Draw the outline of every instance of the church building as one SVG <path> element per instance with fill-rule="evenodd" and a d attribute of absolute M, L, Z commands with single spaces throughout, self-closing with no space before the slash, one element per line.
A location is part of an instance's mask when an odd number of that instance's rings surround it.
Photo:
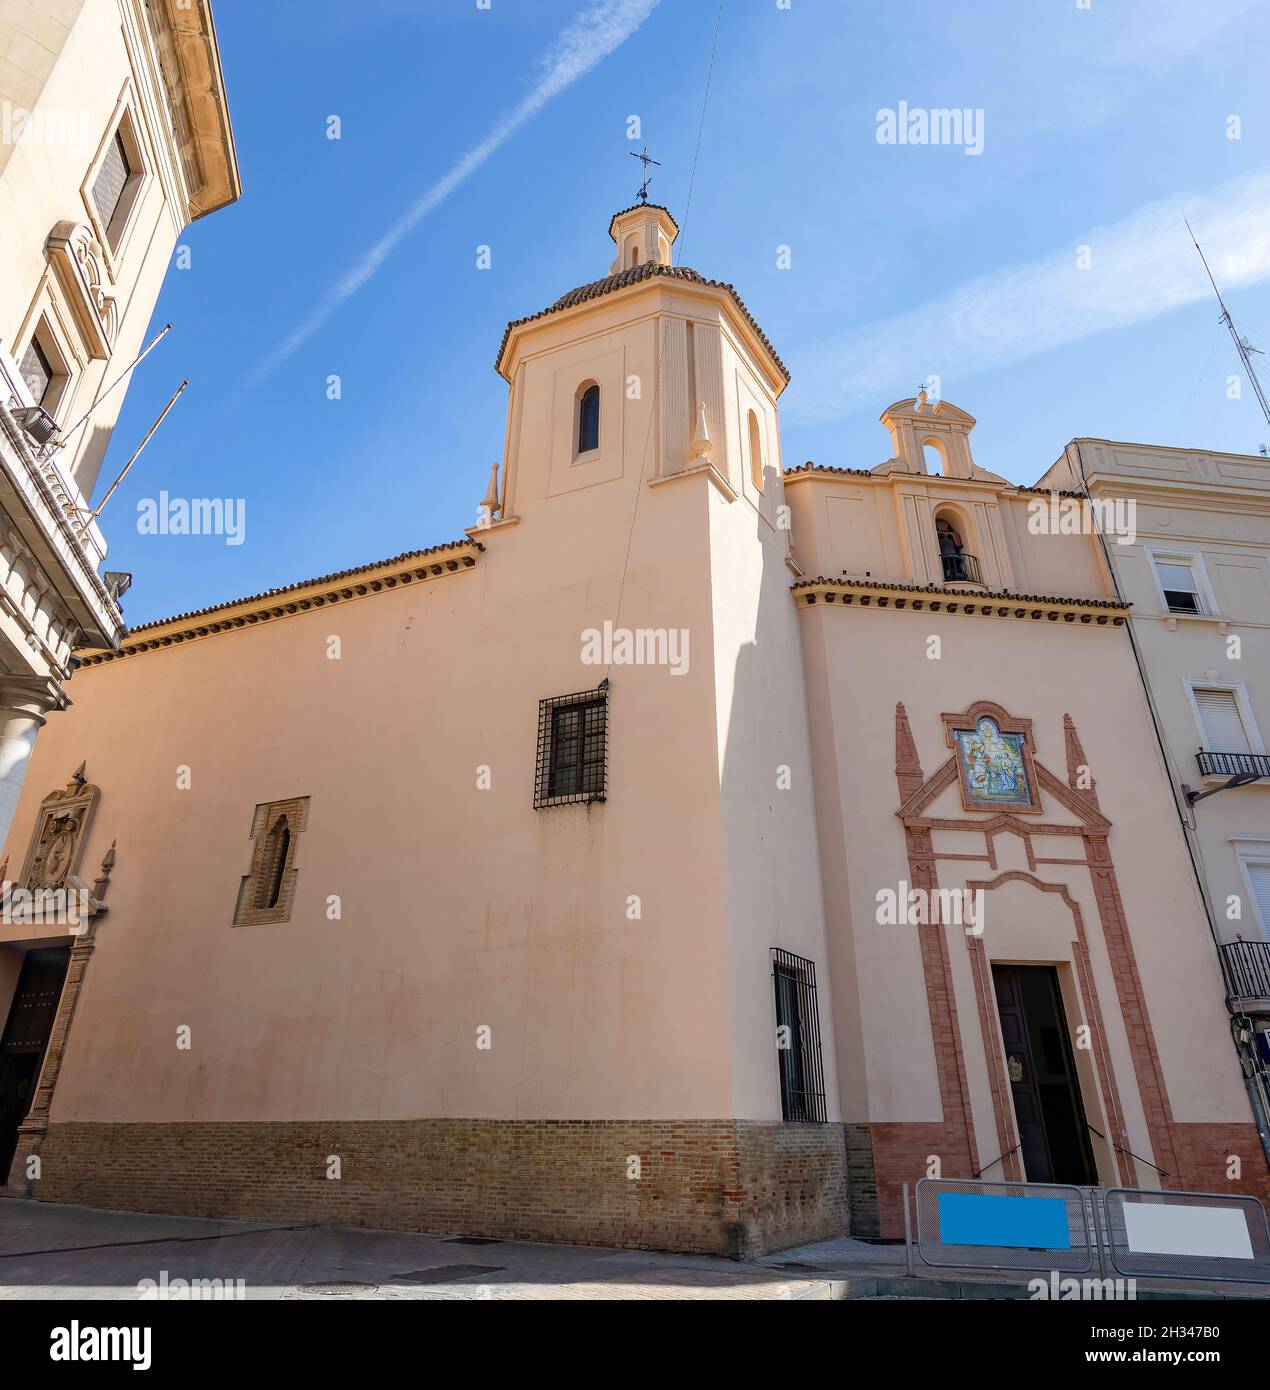
<path fill-rule="evenodd" d="M 608 272 L 508 326 L 494 364 L 509 386 L 505 440 L 475 526 L 449 542 L 136 627 L 111 649 L 82 650 L 73 706 L 41 735 L 5 849 L 12 896 L 63 892 L 74 919 L 0 924 L 0 1020 L 48 1016 L 33 1101 L 0 1135 L 9 1195 L 125 1209 L 747 1255 L 836 1235 L 899 1236 L 901 1184 L 932 1175 L 1265 1194 L 1270 1177 L 1227 1022 L 1221 974 L 1114 582 L 1093 535 L 1036 530 L 1036 492 L 977 466 L 966 411 L 918 396 L 884 410 L 890 456 L 875 468 L 783 467 L 777 406 L 790 374 L 733 287 L 673 262 L 677 225 L 667 209 L 642 203 L 613 216 Z M 34 950 L 63 963 L 33 983 L 23 963 Z"/>

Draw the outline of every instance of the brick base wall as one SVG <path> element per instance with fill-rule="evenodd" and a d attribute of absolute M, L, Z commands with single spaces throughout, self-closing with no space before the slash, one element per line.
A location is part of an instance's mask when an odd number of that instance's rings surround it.
<path fill-rule="evenodd" d="M 930 1157 L 941 1157 L 943 1177 L 967 1177 L 971 1169 L 946 1157 L 952 1147 L 945 1126 L 938 1124 L 883 1124 L 851 1123 L 845 1125 L 853 1235 L 903 1239 L 902 1184 L 907 1181 L 911 1190 L 927 1173 Z M 1253 1123 L 1173 1123 L 1170 1131 L 1179 1171 L 1165 1184 L 1172 1189 L 1259 1197 L 1270 1213 L 1270 1173 Z M 1226 1177 L 1229 1157 L 1239 1156 L 1242 1172 L 1237 1180 Z M 984 1181 L 1002 1181 L 999 1165 L 984 1175 Z"/>
<path fill-rule="evenodd" d="M 1223 1194 L 1256 1196 L 1270 1212 L 1270 1174 L 1255 1123 L 1174 1123 L 1172 1130 L 1173 1143 L 1181 1171 L 1182 1183 L 1186 1190 Z M 1228 1166 L 1232 1156 L 1239 1158 L 1240 1176 L 1236 1179 L 1228 1178 Z"/>
<path fill-rule="evenodd" d="M 844 1234 L 847 1229 L 847 1170 L 842 1126 L 724 1121 L 512 1121 L 434 1119 L 409 1121 L 143 1124 L 52 1123 L 40 1149 L 41 1177 L 29 1193 L 40 1200 L 184 1215 L 358 1226 L 704 1253 L 740 1257 Z M 341 1177 L 326 1177 L 330 1155 L 340 1157 Z M 630 1156 L 639 1158 L 640 1177 L 627 1177 Z"/>

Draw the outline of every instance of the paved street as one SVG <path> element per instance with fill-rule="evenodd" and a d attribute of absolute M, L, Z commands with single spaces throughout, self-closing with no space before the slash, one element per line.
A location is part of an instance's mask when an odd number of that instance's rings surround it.
<path fill-rule="evenodd" d="M 97 1210 L 0 1198 L 0 1300 L 49 1299 L 137 1300 L 143 1290 L 190 1297 L 185 1280 L 200 1300 L 224 1297 L 294 1300 L 477 1300 L 886 1299 L 1026 1298 L 1026 1276 L 928 1270 L 920 1280 L 906 1279 L 903 1250 L 844 1237 L 745 1262 L 653 1252 L 355 1229 L 264 1224 Z M 1139 1282 L 1139 1297 L 1256 1297 L 1249 1287 Z"/>

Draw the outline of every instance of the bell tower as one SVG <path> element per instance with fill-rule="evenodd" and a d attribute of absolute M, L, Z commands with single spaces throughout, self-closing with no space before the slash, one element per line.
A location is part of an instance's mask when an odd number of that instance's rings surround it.
<path fill-rule="evenodd" d="M 658 205 L 645 203 L 635 205 L 615 215 L 610 222 L 609 233 L 615 243 L 616 255 L 610 267 L 610 275 L 650 261 L 666 267 L 671 265 L 671 249 L 679 231 L 678 225 L 667 209 Z"/>
<path fill-rule="evenodd" d="M 776 530 L 781 487 L 777 400 L 790 378 L 766 337 L 732 287 L 672 260 L 679 227 L 668 208 L 642 201 L 615 214 L 607 227 L 615 250 L 606 277 L 577 286 L 540 311 L 509 323 L 495 365 L 510 386 L 506 442 L 501 481 L 481 502 L 483 513 L 504 523 L 526 516 L 539 502 L 602 488 L 623 479 L 655 487 L 679 475 L 702 473 L 729 502 L 746 501 Z"/>

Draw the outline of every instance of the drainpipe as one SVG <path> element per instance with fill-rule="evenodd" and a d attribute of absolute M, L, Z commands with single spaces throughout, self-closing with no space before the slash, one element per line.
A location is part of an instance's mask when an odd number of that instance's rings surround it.
<path fill-rule="evenodd" d="M 1179 797 L 1180 778 L 1163 733 L 1147 669 L 1140 652 L 1130 614 L 1125 626 L 1146 699 L 1156 741 L 1168 773 L 1175 807 L 1226 991 L 1225 1003 L 1230 1019 L 1232 1036 L 1254 1119 L 1266 1160 L 1270 1165 L 1270 1113 L 1266 1098 L 1269 1090 L 1254 1046 L 1245 1049 L 1237 1039 L 1247 1020 L 1233 1008 L 1233 985 L 1221 948 L 1222 943 L 1215 921 L 1196 827 L 1188 818 Z M 1090 492 L 1079 441 L 1073 441 L 1083 490 L 1116 598 L 1125 601 L 1102 527 Z"/>

